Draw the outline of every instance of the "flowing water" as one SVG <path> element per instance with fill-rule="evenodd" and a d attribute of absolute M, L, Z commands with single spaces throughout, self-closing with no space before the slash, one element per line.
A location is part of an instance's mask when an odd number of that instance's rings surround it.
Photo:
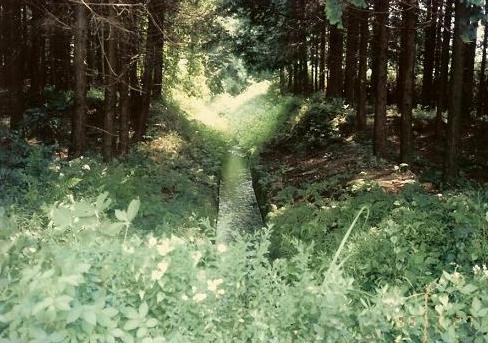
<path fill-rule="evenodd" d="M 237 149 L 233 149 L 229 154 L 224 165 L 223 176 L 220 187 L 219 202 L 219 210 L 217 226 L 217 241 L 222 242 L 230 242 L 235 234 L 247 232 L 251 232 L 264 226 L 253 187 L 251 174 L 246 156 Z"/>

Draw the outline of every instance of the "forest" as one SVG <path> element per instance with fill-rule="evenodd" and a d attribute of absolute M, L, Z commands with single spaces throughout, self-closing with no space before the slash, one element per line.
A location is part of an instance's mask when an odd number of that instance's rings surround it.
<path fill-rule="evenodd" d="M 488 343 L 488 1 L 477 0 L 0 0 L 0 343 L 113 342 L 443 342 Z"/>

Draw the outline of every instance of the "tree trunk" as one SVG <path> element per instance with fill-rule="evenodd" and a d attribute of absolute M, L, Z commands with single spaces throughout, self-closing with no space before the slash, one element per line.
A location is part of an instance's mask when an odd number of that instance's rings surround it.
<path fill-rule="evenodd" d="M 442 117 L 447 108 L 448 94 L 449 71 L 450 51 L 451 32 L 452 16 L 454 0 L 446 0 L 444 12 L 443 26 L 444 28 L 442 36 L 441 61 L 439 75 L 439 87 L 437 97 L 436 126 L 436 133 L 437 137 L 441 137 L 443 126 L 443 121 Z"/>
<path fill-rule="evenodd" d="M 40 1 L 32 7 L 31 32 L 30 77 L 31 79 L 30 96 L 34 104 L 38 104 L 41 102 L 42 92 L 44 88 L 42 73 L 44 67 L 42 63 L 42 57 L 44 38 L 42 26 L 43 14 L 42 9 L 45 5 L 44 1 Z"/>
<path fill-rule="evenodd" d="M 321 24 L 320 35 L 320 55 L 319 60 L 320 58 L 319 65 L 319 90 L 321 91 L 325 91 L 325 80 L 326 58 L 326 44 L 327 26 L 323 23 Z M 322 6 L 320 11 L 325 12 L 325 11 Z"/>
<path fill-rule="evenodd" d="M 156 24 L 157 26 L 155 32 L 156 35 L 155 40 L 155 53 L 154 60 L 155 58 L 154 75 L 154 85 L 153 92 L 152 96 L 156 98 L 160 97 L 162 95 L 163 87 L 162 88 L 163 82 L 164 54 L 163 52 L 165 40 L 164 34 L 165 24 L 165 12 L 164 3 L 163 1 L 157 10 L 158 14 L 154 19 L 157 20 Z"/>
<path fill-rule="evenodd" d="M 388 36 L 388 28 L 387 28 L 389 4 L 389 0 L 376 0 L 376 4 L 375 8 L 377 24 L 378 28 L 377 41 L 376 63 L 377 67 L 377 77 L 375 109 L 374 134 L 374 154 L 381 157 L 385 156 L 386 150 L 386 117 L 387 95 L 387 66 Z"/>
<path fill-rule="evenodd" d="M 405 31 L 402 36 L 401 53 L 402 55 L 400 68 L 402 68 L 402 83 L 401 88 L 402 92 L 400 109 L 401 115 L 401 132 L 400 161 L 409 163 L 411 159 L 413 150 L 412 121 L 413 95 L 414 88 L 416 49 L 415 43 L 416 33 L 415 29 L 417 13 L 418 0 L 409 0 L 403 5 L 402 22 L 402 27 Z"/>
<path fill-rule="evenodd" d="M 119 134 L 120 142 L 119 149 L 119 153 L 122 155 L 126 155 L 129 151 L 129 125 L 131 106 L 130 92 L 131 76 L 131 34 L 131 27 L 133 27 L 133 16 L 129 13 L 123 17 L 123 23 L 128 32 L 121 33 L 119 42 L 120 48 L 120 54 L 122 65 L 119 93 L 120 93 L 120 102 Z"/>
<path fill-rule="evenodd" d="M 344 85 L 344 92 L 345 98 L 350 104 L 354 104 L 356 101 L 356 87 L 358 75 L 358 56 L 359 34 L 360 21 L 359 16 L 359 11 L 353 7 L 349 7 L 347 14 L 348 15 L 347 22 L 347 32 L 346 55 L 345 80 Z"/>
<path fill-rule="evenodd" d="M 426 29 L 425 34 L 424 49 L 423 72 L 422 99 L 424 104 L 431 107 L 433 100 L 433 74 L 434 68 L 435 48 L 437 25 L 438 0 L 428 0 L 427 15 L 429 23 Z"/>
<path fill-rule="evenodd" d="M 103 146 L 103 156 L 105 161 L 111 161 L 113 157 L 114 136 L 114 123 L 117 92 L 117 78 L 116 65 L 117 61 L 116 54 L 116 31 L 112 23 L 114 22 L 116 17 L 113 0 L 108 0 L 108 27 L 106 69 L 107 74 L 105 80 L 105 106 L 104 123 Z"/>
<path fill-rule="evenodd" d="M 6 0 L 5 5 L 5 16 L 7 19 L 8 25 L 7 34 L 7 62 L 6 60 L 8 78 L 7 89 L 9 90 L 10 102 L 10 127 L 14 129 L 18 127 L 23 118 L 23 112 L 24 108 L 23 101 L 23 65 L 24 43 L 22 39 L 21 31 L 19 29 L 21 26 L 21 8 L 19 0 Z"/>
<path fill-rule="evenodd" d="M 149 114 L 152 90 L 154 81 L 153 77 L 154 73 L 154 60 L 155 52 L 154 35 L 155 29 L 154 24 L 151 18 L 153 16 L 149 15 L 148 21 L 149 21 L 146 38 L 146 49 L 144 61 L 144 66 L 142 91 L 141 106 L 136 129 L 135 138 L 137 141 L 141 141 L 146 131 L 146 127 Z M 150 14 L 154 12 L 150 10 Z"/>
<path fill-rule="evenodd" d="M 329 40 L 328 60 L 328 64 L 329 76 L 327 82 L 327 96 L 332 97 L 340 97 L 342 96 L 344 80 L 343 69 L 343 31 L 334 25 L 330 25 Z"/>
<path fill-rule="evenodd" d="M 360 30 L 359 61 L 358 77 L 357 82 L 358 103 L 357 110 L 357 128 L 360 132 L 366 128 L 367 100 L 367 87 L 368 51 L 369 29 L 369 25 L 368 23 L 369 15 L 366 11 L 361 15 Z"/>
<path fill-rule="evenodd" d="M 71 34 L 65 25 L 70 23 L 70 19 L 68 15 L 68 5 L 65 0 L 59 0 L 50 4 L 50 9 L 52 13 L 57 19 L 50 35 L 50 44 L 49 48 L 50 58 L 50 83 L 55 86 L 58 90 L 64 91 L 69 89 L 71 85 L 71 60 L 70 56 L 71 48 Z"/>
<path fill-rule="evenodd" d="M 87 105 L 86 101 L 87 81 L 86 61 L 87 57 L 88 31 L 88 13 L 85 5 L 78 2 L 75 6 L 75 11 L 76 23 L 74 29 L 74 68 L 75 86 L 74 95 L 75 101 L 72 119 L 72 143 L 70 155 L 73 158 L 79 157 L 84 153 L 86 144 L 86 113 Z"/>
<path fill-rule="evenodd" d="M 466 114 L 463 118 L 463 120 L 466 124 L 469 120 L 473 105 L 474 83 L 474 71 L 476 52 L 477 33 L 478 23 L 474 23 L 474 36 L 470 42 L 466 44 L 466 50 L 465 54 L 464 67 L 463 94 L 463 112 Z"/>
<path fill-rule="evenodd" d="M 454 35 L 451 78 L 450 87 L 451 91 L 449 99 L 448 127 L 446 152 L 444 170 L 444 176 L 447 181 L 451 180 L 458 175 L 458 159 L 460 135 L 460 128 L 462 116 L 462 104 L 463 94 L 462 90 L 464 74 L 465 44 L 462 38 L 462 34 L 466 32 L 468 24 L 467 9 L 464 2 L 455 1 L 455 26 Z"/>
<path fill-rule="evenodd" d="M 479 117 L 485 114 L 486 102 L 486 98 L 487 94 L 485 88 L 486 90 L 486 67 L 487 59 L 488 37 L 488 23 L 486 20 L 483 22 L 484 28 L 484 33 L 482 45 L 482 54 L 480 66 L 479 77 L 479 85 L 477 107 L 477 116 Z M 488 13 L 488 2 L 486 2 L 485 13 Z"/>

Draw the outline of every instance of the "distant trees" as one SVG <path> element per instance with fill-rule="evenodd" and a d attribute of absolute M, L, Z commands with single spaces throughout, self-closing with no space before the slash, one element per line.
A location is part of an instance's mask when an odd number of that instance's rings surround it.
<path fill-rule="evenodd" d="M 71 118 L 71 142 L 68 155 L 73 158 L 83 155 L 88 147 L 100 149 L 106 162 L 119 154 L 126 154 L 131 143 L 144 139 L 150 115 L 150 104 L 153 99 L 160 97 L 178 73 L 178 59 L 184 59 L 190 65 L 201 56 L 195 52 L 211 40 L 218 27 L 214 22 L 216 6 L 215 0 L 204 0 L 196 2 L 171 0 L 136 1 L 132 0 L 99 0 L 86 2 L 81 0 L 6 0 L 0 2 L 0 101 L 9 100 L 7 105 L 11 128 L 15 129 L 23 122 L 24 110 L 36 108 L 41 111 L 46 102 L 46 90 L 66 94 L 69 101 L 66 112 Z M 188 54 L 192 31 L 199 22 L 205 22 L 206 28 L 198 31 L 199 41 L 192 43 L 192 55 Z M 87 99 L 89 89 L 96 89 L 104 105 L 94 107 Z"/>
<path fill-rule="evenodd" d="M 387 142 L 387 106 L 397 104 L 401 115 L 400 126 L 400 161 L 411 162 L 415 154 L 415 139 L 412 126 L 412 110 L 418 104 L 436 111 L 435 126 L 439 143 L 445 144 L 445 175 L 447 179 L 456 175 L 461 133 L 472 120 L 470 113 L 476 109 L 477 116 L 488 115 L 488 83 L 486 79 L 488 36 L 485 19 L 487 12 L 486 1 L 470 0 L 459 1 L 449 0 L 384 0 L 308 1 L 290 0 L 254 2 L 242 0 L 226 0 L 227 6 L 237 13 L 248 13 L 252 25 L 259 28 L 260 36 L 247 32 L 242 35 L 250 42 L 248 50 L 271 51 L 248 60 L 250 64 L 261 66 L 265 69 L 281 70 L 282 85 L 288 85 L 287 90 L 293 93 L 305 94 L 318 91 L 332 97 L 343 97 L 346 102 L 356 107 L 356 123 L 359 130 L 366 129 L 368 103 L 374 106 L 373 145 L 375 155 L 384 156 L 388 155 Z M 272 46 L 268 40 L 259 39 L 264 31 L 268 37 L 286 37 L 280 44 Z M 477 26 L 485 25 L 482 38 L 477 46 Z M 319 84 L 306 76 L 316 74 L 319 69 Z M 459 21 L 459 7 L 464 7 L 465 19 Z M 454 4 L 458 10 L 454 26 Z M 445 122 L 445 112 L 449 112 L 447 126 Z M 316 56 L 320 56 L 318 68 Z"/>
<path fill-rule="evenodd" d="M 212 19 L 219 13 L 232 13 L 241 18 L 246 16 L 246 29 L 241 30 L 239 39 L 232 40 L 233 51 L 244 57 L 251 70 L 273 70 L 280 74 L 281 90 L 304 95 L 320 92 L 332 97 L 341 97 L 356 109 L 357 130 L 366 130 L 368 114 L 373 114 L 374 153 L 379 156 L 388 155 L 387 106 L 396 104 L 401 114 L 399 161 L 411 161 L 415 155 L 415 139 L 412 128 L 412 110 L 418 103 L 437 112 L 435 123 L 438 141 L 445 144 L 445 173 L 447 177 L 456 176 L 461 133 L 474 119 L 488 114 L 487 50 L 488 44 L 486 21 L 487 8 L 486 1 L 472 0 L 347 0 L 341 1 L 303 0 L 269 0 L 259 1 L 237 0 L 204 0 L 198 1 L 154 0 L 146 2 L 131 0 L 100 0 L 88 2 L 73 0 L 5 0 L 0 3 L 0 96 L 8 98 L 8 113 L 12 129 L 20 126 L 27 107 L 38 107 L 44 104 L 43 94 L 47 86 L 60 92 L 73 91 L 74 100 L 69 112 L 72 118 L 70 156 L 82 155 L 88 145 L 97 142 L 88 137 L 95 129 L 102 138 L 101 150 L 106 160 L 127 152 L 130 144 L 144 138 L 150 114 L 150 102 L 163 94 L 166 86 L 177 78 L 178 60 L 184 59 L 189 68 L 210 70 L 222 61 L 201 59 L 200 63 L 192 63 L 199 55 L 194 46 L 208 49 L 222 32 L 212 27 Z M 87 91 L 94 87 L 101 89 L 104 96 L 104 107 L 97 110 L 96 119 L 88 112 Z"/>

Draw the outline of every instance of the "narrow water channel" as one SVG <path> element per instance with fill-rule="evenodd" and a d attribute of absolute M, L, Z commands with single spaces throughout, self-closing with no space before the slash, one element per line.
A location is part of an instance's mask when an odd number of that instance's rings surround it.
<path fill-rule="evenodd" d="M 257 202 L 254 190 L 248 161 L 245 155 L 236 148 L 230 151 L 224 165 L 223 174 L 223 178 L 221 182 L 219 196 L 219 210 L 217 226 L 217 241 L 222 242 L 228 242 L 232 240 L 235 234 L 246 232 L 251 232 L 264 226 Z"/>

